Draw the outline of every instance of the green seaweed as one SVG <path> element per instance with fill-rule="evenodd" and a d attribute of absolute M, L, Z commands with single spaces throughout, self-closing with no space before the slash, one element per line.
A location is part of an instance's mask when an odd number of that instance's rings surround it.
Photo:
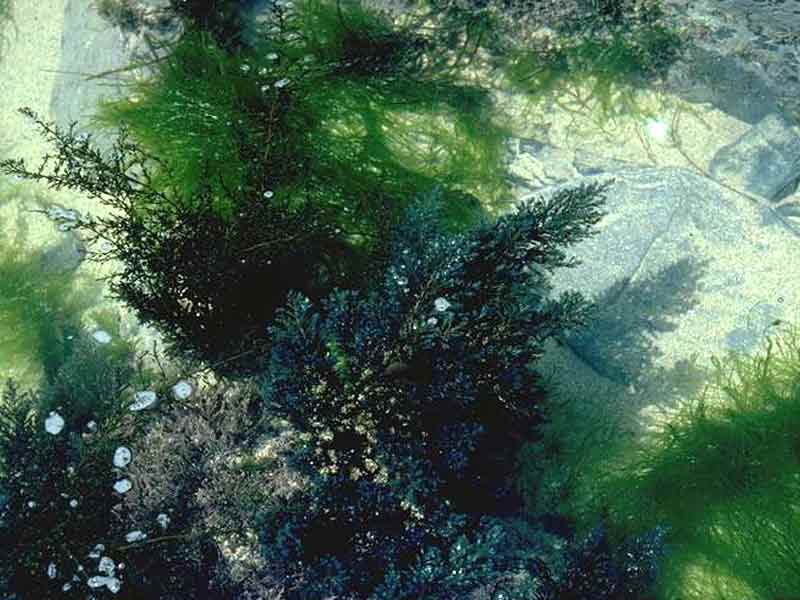
<path fill-rule="evenodd" d="M 425 40 L 394 29 L 362 8 L 308 0 L 287 21 L 285 34 L 264 40 L 251 49 L 229 54 L 202 32 L 188 32 L 174 48 L 152 81 L 133 83 L 128 98 L 102 104 L 95 121 L 107 127 L 129 126 L 133 138 L 172 169 L 177 182 L 169 182 L 189 196 L 207 181 L 206 172 L 217 174 L 221 199 L 220 210 L 233 215 L 236 194 L 247 194 L 267 183 L 271 192 L 295 205 L 308 200 L 338 222 L 352 242 L 384 233 L 388 213 L 397 216 L 410 197 L 441 182 L 451 190 L 454 205 L 463 201 L 465 194 L 477 196 L 488 206 L 505 205 L 508 186 L 502 175 L 506 129 L 491 121 L 491 98 L 485 90 L 451 81 L 444 70 L 430 76 L 421 69 Z"/>
<path fill-rule="evenodd" d="M 550 44 L 541 44 L 526 48 L 518 48 L 511 52 L 504 71 L 511 88 L 524 92 L 534 98 L 549 96 L 560 91 L 564 85 L 579 86 L 587 83 L 590 88 L 589 98 L 583 100 L 584 105 L 591 100 L 598 104 L 603 122 L 625 114 L 636 114 L 640 112 L 634 101 L 632 91 L 642 81 L 657 75 L 675 58 L 682 43 L 680 35 L 663 26 L 654 24 L 629 30 L 617 29 L 605 35 L 572 37 L 566 36 Z"/>
<path fill-rule="evenodd" d="M 41 267 L 41 253 L 24 249 L 17 246 L 0 247 L 0 343 L 0 354 L 5 362 L 13 363 L 23 374 L 31 376 L 41 368 L 46 376 L 52 375 L 68 354 L 72 345 L 70 341 L 78 329 L 81 313 L 95 303 L 97 295 L 87 291 L 79 291 L 71 274 L 44 272 Z"/>
<path fill-rule="evenodd" d="M 19 380 L 30 382 L 42 375 L 50 380 L 71 351 L 74 337 L 80 327 L 82 313 L 96 303 L 100 296 L 99 286 L 78 281 L 73 273 L 45 269 L 43 265 L 44 249 L 28 244 L 25 223 L 17 223 L 17 236 L 8 236 L 0 246 L 0 358 L 4 367 L 11 366 Z M 11 196 L 22 193 L 16 185 L 0 189 L 0 204 L 4 204 Z"/>
<path fill-rule="evenodd" d="M 580 518 L 586 524 L 599 515 L 607 517 L 619 532 L 645 531 L 656 523 L 667 523 L 671 529 L 670 542 L 674 548 L 661 581 L 660 598 L 692 600 L 711 597 L 726 600 L 744 597 L 765 600 L 796 595 L 800 588 L 800 451 L 800 329 L 788 327 L 777 340 L 770 339 L 763 354 L 751 358 L 731 353 L 725 361 L 714 358 L 715 372 L 713 381 L 700 396 L 686 403 L 664 428 L 621 447 L 603 470 L 591 475 L 590 498 Z"/>

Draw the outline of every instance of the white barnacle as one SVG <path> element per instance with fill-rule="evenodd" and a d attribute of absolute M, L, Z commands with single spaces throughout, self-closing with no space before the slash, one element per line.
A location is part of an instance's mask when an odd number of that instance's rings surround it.
<path fill-rule="evenodd" d="M 54 411 L 51 411 L 48 416 L 45 420 L 45 430 L 52 435 L 56 435 L 60 433 L 63 429 L 65 425 L 65 420 L 59 414 Z"/>
<path fill-rule="evenodd" d="M 113 463 L 115 467 L 120 468 L 124 468 L 131 462 L 132 456 L 130 449 L 124 446 L 119 446 L 115 451 L 113 458 Z"/>
<path fill-rule="evenodd" d="M 176 399 L 180 400 L 184 400 L 190 397 L 194 390 L 192 384 L 186 380 L 182 380 L 172 387 L 172 392 Z"/>
<path fill-rule="evenodd" d="M 122 494 L 127 493 L 132 488 L 132 484 L 130 480 L 126 478 L 124 478 L 115 482 L 113 486 L 114 489 L 117 493 Z"/>
<path fill-rule="evenodd" d="M 148 391 L 139 391 L 134 396 L 135 402 L 129 406 L 129 410 L 134 412 L 144 410 L 153 406 L 157 400 L 156 392 L 147 390 Z"/>

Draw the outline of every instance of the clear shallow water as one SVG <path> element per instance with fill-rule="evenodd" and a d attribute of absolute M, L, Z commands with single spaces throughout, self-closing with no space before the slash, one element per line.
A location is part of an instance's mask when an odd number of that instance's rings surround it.
<path fill-rule="evenodd" d="M 537 136 L 546 131 L 550 135 L 546 140 L 560 149 L 573 149 L 577 146 L 590 147 L 596 152 L 624 160 L 647 163 L 652 161 L 653 157 L 662 164 L 684 164 L 681 157 L 658 145 L 657 139 L 651 140 L 650 153 L 637 141 L 633 126 L 629 122 L 626 129 L 621 125 L 619 130 L 611 126 L 599 132 L 594 119 L 572 119 L 557 111 L 556 107 L 551 107 L 553 112 L 537 116 L 538 121 L 529 123 L 530 135 Z M 27 230 L 34 246 L 40 249 L 62 242 L 64 237 L 49 221 L 27 214 L 23 209 L 36 200 L 26 199 L 23 207 L 18 198 L 4 206 L 3 233 L 10 239 L 18 231 Z M 746 124 L 709 111 L 704 117 L 716 119 L 720 130 L 713 135 L 697 133 L 697 128 L 684 137 L 691 143 L 692 153 L 697 161 L 708 160 L 715 150 L 734 139 L 748 128 Z M 46 114 L 50 98 L 48 86 L 52 87 L 52 81 L 46 73 L 51 69 L 57 68 L 58 60 L 42 60 L 28 70 L 16 74 L 18 87 L 25 90 L 27 83 L 36 81 L 42 88 L 30 98 Z M 19 126 L 20 136 L 13 144 L 12 151 L 16 154 L 38 156 L 46 149 L 36 143 L 36 137 L 25 124 Z M 21 38 L 20 52 L 31 52 L 39 48 L 35 37 Z M 64 203 L 70 206 L 73 200 L 83 209 L 93 209 L 86 199 L 72 199 Z M 653 127 L 653 134 L 656 139 L 661 127 Z M 45 322 L 49 320 L 46 314 L 38 319 Z M 589 394 L 597 394 L 597 388 L 591 388 Z M 52 29 L 51 33 L 58 29 L 53 22 Z M 614 394 L 619 391 L 612 389 L 609 393 Z M 53 319 L 59 313 L 52 312 Z M 51 41 L 59 36 L 50 36 Z"/>

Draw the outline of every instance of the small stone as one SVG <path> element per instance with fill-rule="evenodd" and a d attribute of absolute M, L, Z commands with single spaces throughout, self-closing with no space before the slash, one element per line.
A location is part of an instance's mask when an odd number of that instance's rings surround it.
<path fill-rule="evenodd" d="M 86 255 L 86 250 L 85 246 L 78 237 L 74 235 L 66 236 L 55 245 L 50 247 L 44 251 L 41 257 L 41 261 L 42 269 L 49 273 L 64 273 L 71 272 L 79 267 Z"/>
<path fill-rule="evenodd" d="M 282 88 L 286 86 L 290 81 L 288 78 L 284 78 L 275 82 L 274 85 L 275 88 Z"/>
<path fill-rule="evenodd" d="M 48 566 L 47 570 L 47 574 L 50 579 L 55 579 L 57 576 L 57 568 L 55 564 L 51 562 Z"/>
<path fill-rule="evenodd" d="M 45 421 L 45 430 L 52 435 L 56 435 L 60 433 L 63 429 L 65 425 L 65 421 L 57 412 L 51 411 Z"/>
<path fill-rule="evenodd" d="M 87 423 L 86 426 L 87 431 L 91 433 L 95 433 L 97 430 L 97 422 L 93 420 Z"/>
<path fill-rule="evenodd" d="M 124 468 L 131 462 L 132 456 L 130 449 L 124 446 L 119 446 L 115 451 L 113 458 L 113 463 L 115 467 L 120 468 Z"/>
<path fill-rule="evenodd" d="M 78 505 L 78 501 L 75 499 L 71 499 L 69 503 L 70 507 L 72 508 L 76 508 Z"/>
<path fill-rule="evenodd" d="M 47 210 L 47 215 L 49 219 L 56 220 L 63 219 L 65 214 L 63 209 L 59 207 L 52 207 Z"/>
<path fill-rule="evenodd" d="M 62 591 L 66 592 L 71 590 L 72 586 L 72 584 L 68 582 L 62 586 Z"/>
<path fill-rule="evenodd" d="M 126 478 L 119 480 L 113 485 L 114 490 L 118 493 L 123 494 L 128 492 L 132 488 L 132 484 L 130 480 Z"/>

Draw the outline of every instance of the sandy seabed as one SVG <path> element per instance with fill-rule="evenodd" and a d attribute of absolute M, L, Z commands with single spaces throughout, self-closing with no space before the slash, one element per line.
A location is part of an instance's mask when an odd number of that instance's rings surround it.
<path fill-rule="evenodd" d="M 17 112 L 18 107 L 28 106 L 44 117 L 50 118 L 50 106 L 51 94 L 61 56 L 61 44 L 64 20 L 65 0 L 15 0 L 12 4 L 13 21 L 7 32 L 8 42 L 4 49 L 0 67 L 0 148 L 6 157 L 12 150 L 15 158 L 24 158 L 29 161 L 37 160 L 44 154 L 45 146 L 26 118 Z"/>

